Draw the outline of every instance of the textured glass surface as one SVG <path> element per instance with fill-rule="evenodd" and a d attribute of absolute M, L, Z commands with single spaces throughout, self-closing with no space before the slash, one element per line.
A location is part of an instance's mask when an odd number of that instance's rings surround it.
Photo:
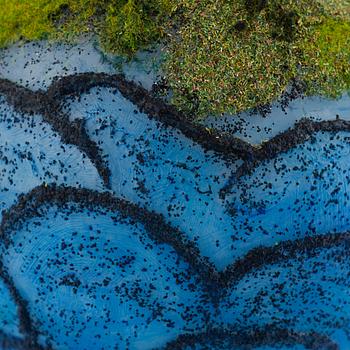
<path fill-rule="evenodd" d="M 266 117 L 248 113 L 216 120 L 210 118 L 198 133 L 178 120 L 163 105 L 144 90 L 136 90 L 135 83 L 149 90 L 156 78 L 147 57 L 125 64 L 121 69 L 126 79 L 114 76 L 116 72 L 110 61 L 88 41 L 79 46 L 53 45 L 42 43 L 14 46 L 1 52 L 0 71 L 0 200 L 1 217 L 0 314 L 0 349 L 258 349 L 350 349 L 349 191 L 350 173 L 350 101 L 347 95 L 336 101 L 308 98 L 294 100 L 283 111 L 276 105 Z M 226 143 L 213 133 L 215 128 L 244 141 L 247 154 L 235 147 L 221 146 Z M 202 140 L 206 134 L 211 141 Z"/>

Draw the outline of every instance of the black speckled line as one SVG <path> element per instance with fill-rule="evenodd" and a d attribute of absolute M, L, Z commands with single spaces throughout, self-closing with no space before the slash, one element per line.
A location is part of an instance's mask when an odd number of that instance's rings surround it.
<path fill-rule="evenodd" d="M 252 172 L 261 162 L 274 158 L 278 155 L 296 147 L 297 146 L 306 142 L 312 138 L 317 132 L 339 132 L 343 131 L 350 132 L 350 121 L 343 120 L 338 118 L 333 120 L 318 121 L 314 121 L 307 118 L 304 118 L 295 124 L 295 126 L 277 135 L 268 141 L 263 143 L 260 145 L 255 147 L 254 156 L 249 160 L 245 160 L 245 161 L 230 178 L 225 186 L 220 191 L 221 198 L 224 198 L 231 190 L 237 179 Z"/>
<path fill-rule="evenodd" d="M 28 308 L 27 302 L 23 299 L 16 287 L 12 279 L 5 270 L 3 266 L 2 262 L 0 262 L 0 276 L 4 283 L 7 287 L 9 291 L 11 296 L 17 307 L 19 322 L 19 327 L 21 332 L 24 336 L 23 339 L 8 335 L 0 330 L 0 349 L 36 350 L 44 350 L 38 343 L 38 334 L 36 330 L 33 326 L 32 322 Z M 50 350 L 47 347 L 46 350 Z"/>
<path fill-rule="evenodd" d="M 6 247 L 11 243 L 11 237 L 10 233 L 25 221 L 31 218 L 40 216 L 39 208 L 46 204 L 55 205 L 62 207 L 72 202 L 89 209 L 100 208 L 112 211 L 117 211 L 122 215 L 130 218 L 142 224 L 153 241 L 170 245 L 177 253 L 181 257 L 187 262 L 204 281 L 210 281 L 215 284 L 219 279 L 219 275 L 212 263 L 210 263 L 208 258 L 202 257 L 198 248 L 195 243 L 190 240 L 178 229 L 173 227 L 167 223 L 163 215 L 152 212 L 144 208 L 123 199 L 117 198 L 109 192 L 100 192 L 92 190 L 51 184 L 38 186 L 28 193 L 20 195 L 17 202 L 7 210 L 3 212 L 0 227 L 0 235 Z"/>
<path fill-rule="evenodd" d="M 87 154 L 96 166 L 105 183 L 109 184 L 110 172 L 101 157 L 99 148 L 87 135 L 83 121 L 69 122 L 69 118 L 62 111 L 61 104 L 66 97 L 78 96 L 96 87 L 117 88 L 125 98 L 129 100 L 150 117 L 156 119 L 166 125 L 177 129 L 190 139 L 199 144 L 207 151 L 213 151 L 227 160 L 240 158 L 245 161 L 235 174 L 235 178 L 246 174 L 262 161 L 276 157 L 277 155 L 309 140 L 313 134 L 320 131 L 329 132 L 350 131 L 350 122 L 339 119 L 324 121 L 315 121 L 305 118 L 301 120 L 288 130 L 279 134 L 268 141 L 256 146 L 229 134 L 207 129 L 203 126 L 192 122 L 189 118 L 161 99 L 156 97 L 150 92 L 134 82 L 126 80 L 124 76 L 119 74 L 111 75 L 104 73 L 87 72 L 67 76 L 54 79 L 51 85 L 46 92 L 42 91 L 34 92 L 17 84 L 5 79 L 0 79 L 0 94 L 4 95 L 9 103 L 18 111 L 31 114 L 35 113 L 43 115 L 45 121 L 51 124 L 54 129 L 59 132 L 64 142 L 76 145 Z M 233 182 L 229 182 L 222 190 L 222 196 L 229 191 Z"/>
<path fill-rule="evenodd" d="M 226 288 L 242 279 L 244 275 L 265 265 L 277 263 L 295 258 L 299 254 L 313 255 L 318 249 L 327 249 L 350 241 L 350 232 L 314 235 L 299 239 L 282 241 L 276 245 L 266 247 L 262 246 L 254 248 L 245 255 L 234 262 L 221 272 L 217 271 L 213 264 L 206 257 L 202 257 L 197 245 L 190 240 L 178 229 L 173 227 L 167 222 L 162 214 L 158 214 L 123 199 L 117 198 L 109 192 L 100 192 L 92 190 L 52 184 L 38 186 L 28 193 L 20 195 L 17 202 L 7 210 L 3 212 L 0 227 L 0 234 L 7 247 L 11 241 L 11 232 L 17 229 L 19 225 L 30 218 L 40 216 L 40 207 L 46 204 L 64 206 L 71 202 L 75 203 L 87 208 L 93 209 L 97 207 L 112 211 L 118 211 L 123 215 L 143 224 L 152 240 L 159 243 L 169 244 L 194 270 L 201 278 L 204 283 L 212 288 Z"/>
<path fill-rule="evenodd" d="M 312 331 L 303 333 L 281 328 L 275 325 L 267 325 L 262 328 L 260 326 L 231 330 L 227 330 L 219 328 L 210 328 L 206 331 L 201 333 L 180 335 L 175 340 L 168 343 L 164 348 L 166 350 L 173 350 L 194 349 L 199 346 L 201 350 L 220 349 L 220 345 L 223 346 L 222 349 L 243 349 L 247 350 L 262 346 L 274 345 L 283 346 L 303 345 L 306 349 L 317 350 L 338 350 L 339 346 L 325 335 Z"/>
<path fill-rule="evenodd" d="M 111 75 L 104 73 L 97 73 L 89 72 L 87 73 L 81 73 L 60 78 L 55 79 L 52 84 L 48 89 L 47 93 L 49 97 L 55 100 L 62 100 L 67 96 L 78 96 L 96 87 L 117 88 L 123 96 L 137 106 L 139 109 L 150 117 L 162 122 L 164 125 L 173 127 L 177 129 L 187 137 L 200 145 L 206 150 L 215 152 L 227 159 L 235 158 L 250 159 L 254 153 L 254 147 L 239 138 L 232 137 L 228 134 L 221 133 L 208 129 L 201 125 L 193 123 L 189 118 L 161 99 L 156 97 L 149 91 L 132 81 L 126 80 L 124 76 L 119 74 Z"/>
<path fill-rule="evenodd" d="M 224 271 L 220 273 L 220 284 L 228 287 L 232 284 L 236 283 L 242 279 L 247 274 L 266 265 L 270 265 L 293 259 L 297 257 L 301 254 L 305 254 L 310 257 L 316 255 L 318 249 L 326 249 L 340 245 L 344 243 L 350 244 L 350 232 L 343 232 L 341 233 L 332 233 L 309 236 L 299 239 L 282 241 L 275 245 L 266 247 L 262 246 L 251 249 L 247 254 L 237 260 L 232 264 L 227 267 Z"/>
<path fill-rule="evenodd" d="M 76 145 L 79 149 L 87 155 L 95 166 L 106 186 L 109 188 L 110 175 L 110 171 L 102 158 L 100 150 L 95 142 L 90 139 L 87 134 L 84 126 L 84 122 L 80 120 L 70 122 L 68 116 L 63 113 L 59 103 L 48 94 L 42 91 L 34 92 L 17 84 L 5 79 L 0 79 L 0 95 L 3 95 L 8 103 L 18 112 L 32 115 L 35 114 L 40 114 L 45 122 L 51 125 L 54 131 L 58 133 L 64 143 Z"/>

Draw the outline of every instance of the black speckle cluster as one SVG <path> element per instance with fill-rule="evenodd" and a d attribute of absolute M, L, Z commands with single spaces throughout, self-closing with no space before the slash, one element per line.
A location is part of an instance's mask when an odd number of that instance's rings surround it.
<path fill-rule="evenodd" d="M 0 268 L 2 299 L 0 309 L 9 314 L 0 321 L 0 349 L 234 349 L 275 348 L 300 346 L 307 349 L 339 349 L 339 334 L 350 340 L 349 231 L 349 122 L 338 118 L 328 121 L 302 120 L 293 127 L 257 147 L 230 135 L 193 124 L 183 115 L 143 88 L 119 75 L 103 73 L 78 73 L 55 79 L 46 91 L 36 91 L 5 79 L 0 79 L 0 189 L 2 253 Z M 285 99 L 295 98 L 302 89 L 295 87 Z"/>

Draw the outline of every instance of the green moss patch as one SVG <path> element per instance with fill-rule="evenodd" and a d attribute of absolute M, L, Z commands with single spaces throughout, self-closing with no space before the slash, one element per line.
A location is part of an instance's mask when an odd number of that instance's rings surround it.
<path fill-rule="evenodd" d="M 183 20 L 183 24 L 178 34 L 179 38 L 171 43 L 166 66 L 170 84 L 175 93 L 174 102 L 179 108 L 200 117 L 208 113 L 219 114 L 227 112 L 236 113 L 255 106 L 267 104 L 277 98 L 287 87 L 292 78 L 303 79 L 310 94 L 323 94 L 329 96 L 338 96 L 341 92 L 350 88 L 349 79 L 349 40 L 350 36 L 349 23 L 345 13 L 346 7 L 343 0 L 338 7 L 337 1 L 289 0 L 239 0 L 234 2 L 221 0 L 205 0 L 200 2 L 188 0 L 183 0 L 187 15 Z"/>
<path fill-rule="evenodd" d="M 303 79 L 308 85 L 309 94 L 321 94 L 332 98 L 336 98 L 344 92 L 350 90 L 350 22 L 339 19 L 330 18 L 314 28 L 312 34 L 302 47 L 304 55 L 304 64 L 302 72 Z"/>
<path fill-rule="evenodd" d="M 173 6 L 169 0 L 88 0 L 0 0 L 0 46 L 6 46 L 21 39 L 32 40 L 47 38 L 71 40 L 78 35 L 87 32 L 95 32 L 99 34 L 106 49 L 111 52 L 116 52 L 130 56 L 143 46 L 147 45 L 161 37 L 164 33 L 163 25 L 167 20 L 172 11 Z"/>

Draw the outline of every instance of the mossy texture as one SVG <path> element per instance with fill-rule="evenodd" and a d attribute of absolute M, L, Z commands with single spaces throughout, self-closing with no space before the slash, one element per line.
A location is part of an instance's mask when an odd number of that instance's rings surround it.
<path fill-rule="evenodd" d="M 173 9 L 173 4 L 168 0 L 154 0 L 150 1 L 130 0 L 0 0 L 0 46 L 5 46 L 21 39 L 32 40 L 47 38 L 72 40 L 80 34 L 87 32 L 95 32 L 100 35 L 102 43 L 109 52 L 116 52 L 130 56 L 134 54 L 137 50 L 160 38 L 164 33 L 163 26 Z"/>
<path fill-rule="evenodd" d="M 112 52 L 125 54 L 129 56 L 133 54 L 140 48 L 145 46 L 161 37 L 165 34 L 164 26 L 174 9 L 170 0 L 155 0 L 151 1 L 127 0 L 117 0 L 108 4 L 108 9 L 102 29 L 102 41 L 107 49 Z"/>
<path fill-rule="evenodd" d="M 314 28 L 309 40 L 303 44 L 304 62 L 304 68 L 302 71 L 302 78 L 307 83 L 308 89 L 310 94 L 321 94 L 333 98 L 340 96 L 345 91 L 349 91 L 350 87 L 350 22 L 338 19 L 330 18 L 325 21 Z"/>
<path fill-rule="evenodd" d="M 260 105 L 269 103 L 278 97 L 287 87 L 292 78 L 303 79 L 308 94 L 320 94 L 333 97 L 350 88 L 349 75 L 350 32 L 349 27 L 349 18 L 346 14 L 350 6 L 350 1 L 327 1 L 302 0 L 298 1 L 288 0 L 239 0 L 234 2 L 222 0 L 205 0 L 200 2 L 192 0 L 183 0 L 186 15 L 183 20 L 183 24 L 178 34 L 179 38 L 171 43 L 166 64 L 166 70 L 170 84 L 174 91 L 174 102 L 182 109 L 198 117 L 208 114 L 235 113 Z"/>
<path fill-rule="evenodd" d="M 0 46 L 5 46 L 21 39 L 32 40 L 45 38 L 71 39 L 84 32 L 94 32 L 99 34 L 103 46 L 108 52 L 118 53 L 131 57 L 136 51 L 167 36 L 166 58 L 163 70 L 173 91 L 173 102 L 181 110 L 200 118 L 208 114 L 236 113 L 250 108 L 269 103 L 280 95 L 294 78 L 303 80 L 308 93 L 336 97 L 350 88 L 350 0 L 240 0 L 234 1 L 218 0 L 17 0 L 0 0 Z"/>
<path fill-rule="evenodd" d="M 75 34 L 87 30 L 87 20 L 93 17 L 98 5 L 99 1 L 87 0 L 75 0 L 71 1 L 61 0 L 50 1 L 46 0 L 0 0 L 0 45 L 5 46 L 21 39 L 32 40 L 47 38 L 58 33 L 61 19 L 65 16 L 65 26 L 69 26 L 73 29 Z"/>

